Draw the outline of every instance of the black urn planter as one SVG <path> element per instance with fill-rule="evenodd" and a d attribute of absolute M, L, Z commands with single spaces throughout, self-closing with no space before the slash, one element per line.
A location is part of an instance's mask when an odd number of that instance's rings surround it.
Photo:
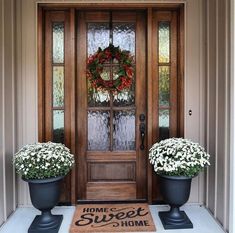
<path fill-rule="evenodd" d="M 193 224 L 192 223 L 184 211 L 180 211 L 179 208 L 181 206 L 187 202 L 190 194 L 191 184 L 192 178 L 180 176 L 171 176 L 159 175 L 160 179 L 160 187 L 161 193 L 165 202 L 170 205 L 170 210 L 168 211 L 163 212 L 159 212 L 159 216 L 165 229 L 182 229 L 193 228 Z"/>
<path fill-rule="evenodd" d="M 28 181 L 31 200 L 34 207 L 42 212 L 41 215 L 37 215 L 33 221 L 27 233 L 58 233 L 61 224 L 63 219 L 63 215 L 51 215 L 51 209 L 55 207 L 59 200 L 60 194 L 60 182 L 63 178 L 63 176 L 58 177 L 39 180 L 30 180 L 24 179 L 27 183 Z"/>

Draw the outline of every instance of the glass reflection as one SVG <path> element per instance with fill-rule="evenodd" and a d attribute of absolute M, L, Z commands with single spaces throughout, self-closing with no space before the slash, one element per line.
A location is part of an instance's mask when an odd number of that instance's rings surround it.
<path fill-rule="evenodd" d="M 53 141 L 56 142 L 60 143 L 64 143 L 64 110 L 53 110 Z"/>
<path fill-rule="evenodd" d="M 64 23 L 53 23 L 53 57 L 53 63 L 63 63 L 64 61 Z"/>
<path fill-rule="evenodd" d="M 162 140 L 168 138 L 169 138 L 169 126 L 170 122 L 169 115 L 169 109 L 160 109 L 159 112 L 159 136 L 160 140 Z"/>
<path fill-rule="evenodd" d="M 169 106 L 170 96 L 170 67 L 168 66 L 160 66 L 159 69 L 159 105 L 162 106 Z"/>
<path fill-rule="evenodd" d="M 113 150 L 135 150 L 135 112 L 136 111 L 133 110 L 129 111 L 114 111 L 113 130 Z"/>
<path fill-rule="evenodd" d="M 98 49 L 99 47 L 103 49 L 107 47 L 109 44 L 109 34 L 110 36 L 109 24 L 107 23 L 88 23 L 87 28 L 88 26 L 87 39 L 88 39 L 87 48 L 88 56 L 95 53 Z"/>
<path fill-rule="evenodd" d="M 64 103 L 64 67 L 62 66 L 54 66 L 53 69 L 53 106 L 56 107 L 63 107 Z"/>
<path fill-rule="evenodd" d="M 168 22 L 160 22 L 159 25 L 159 29 L 158 33 L 159 37 L 159 62 L 162 63 L 168 63 L 170 60 L 170 23 Z"/>
<path fill-rule="evenodd" d="M 119 46 L 122 50 L 126 50 L 131 52 L 132 55 L 135 55 L 135 24 L 133 23 L 114 23 L 113 26 L 113 42 L 114 46 Z"/>
<path fill-rule="evenodd" d="M 110 120 L 110 115 L 109 111 L 88 111 L 88 150 L 107 151 L 109 150 L 110 146 L 110 124 L 109 126 Z"/>
<path fill-rule="evenodd" d="M 124 89 L 122 92 L 114 94 L 113 97 L 113 102 L 114 106 L 124 107 L 125 106 L 134 106 L 135 104 L 135 83 L 132 83 L 132 85 L 130 89 L 126 91 Z"/>

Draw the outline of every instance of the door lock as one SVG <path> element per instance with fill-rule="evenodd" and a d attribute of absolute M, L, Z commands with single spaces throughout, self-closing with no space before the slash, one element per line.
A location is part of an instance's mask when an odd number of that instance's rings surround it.
<path fill-rule="evenodd" d="M 143 150 L 144 150 L 145 147 L 144 146 L 145 132 L 145 127 L 146 127 L 145 123 L 141 122 L 139 126 L 140 134 L 141 138 L 141 142 L 140 149 Z"/>

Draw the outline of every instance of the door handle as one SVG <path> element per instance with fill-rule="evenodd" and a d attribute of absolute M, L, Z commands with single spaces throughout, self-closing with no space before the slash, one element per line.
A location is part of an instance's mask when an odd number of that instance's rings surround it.
<path fill-rule="evenodd" d="M 144 150 L 145 147 L 144 146 L 145 132 L 145 123 L 141 122 L 139 126 L 140 134 L 141 138 L 141 142 L 140 149 L 143 150 Z"/>

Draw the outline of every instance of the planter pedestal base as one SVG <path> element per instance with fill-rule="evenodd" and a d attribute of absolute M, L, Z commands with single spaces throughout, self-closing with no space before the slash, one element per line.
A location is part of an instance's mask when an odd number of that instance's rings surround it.
<path fill-rule="evenodd" d="M 159 216 L 163 225 L 164 229 L 186 229 L 193 228 L 193 224 L 192 223 L 184 211 L 179 211 L 180 216 L 172 216 L 172 212 L 171 214 L 169 210 L 169 212 L 159 212 Z"/>
<path fill-rule="evenodd" d="M 28 228 L 28 233 L 58 233 L 63 219 L 63 215 L 51 215 L 50 218 L 51 218 L 50 221 L 42 221 L 42 215 L 37 215 L 34 219 L 29 229 Z"/>

